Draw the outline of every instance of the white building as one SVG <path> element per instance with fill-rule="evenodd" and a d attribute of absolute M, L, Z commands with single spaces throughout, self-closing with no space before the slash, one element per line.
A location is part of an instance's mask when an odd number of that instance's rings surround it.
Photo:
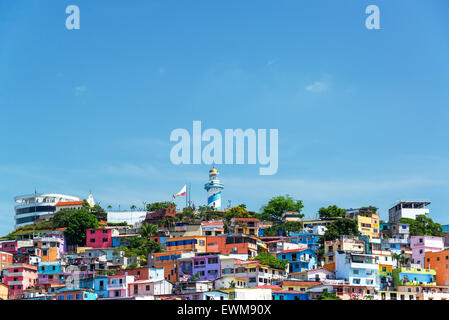
<path fill-rule="evenodd" d="M 337 251 L 335 253 L 335 273 L 336 279 L 340 279 L 349 282 L 350 285 L 368 287 L 378 287 L 377 275 L 379 270 L 378 259 L 375 255 Z"/>
<path fill-rule="evenodd" d="M 235 300 L 272 300 L 272 291 L 271 289 L 259 288 L 255 289 L 255 288 L 251 289 L 247 288 L 236 288 L 234 292 L 235 296 Z"/>
<path fill-rule="evenodd" d="M 389 219 L 390 223 L 396 223 L 402 218 L 406 218 L 415 219 L 419 215 L 429 215 L 429 209 L 425 207 L 431 203 L 429 202 L 405 201 L 399 201 L 396 205 L 389 209 Z"/>
<path fill-rule="evenodd" d="M 14 200 L 17 204 L 15 207 L 15 228 L 33 223 L 39 219 L 48 219 L 53 216 L 56 210 L 56 204 L 60 202 L 67 202 L 80 201 L 79 198 L 72 196 L 60 194 L 55 194 L 33 193 L 35 194 L 24 195 L 15 197 Z"/>
<path fill-rule="evenodd" d="M 107 212 L 107 222 L 110 223 L 121 223 L 125 222 L 129 225 L 135 225 L 141 223 L 145 220 L 147 213 L 146 211 L 109 211 L 111 212 Z"/>

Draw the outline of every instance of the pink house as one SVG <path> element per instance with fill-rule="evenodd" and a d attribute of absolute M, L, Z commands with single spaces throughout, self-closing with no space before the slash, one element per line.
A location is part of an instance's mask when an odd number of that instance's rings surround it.
<path fill-rule="evenodd" d="M 12 254 L 17 254 L 18 252 L 18 245 L 17 241 L 7 241 L 2 243 L 1 244 L 0 251 L 6 252 Z"/>
<path fill-rule="evenodd" d="M 4 278 L 4 284 L 8 285 L 9 295 L 10 299 L 21 299 L 23 291 L 34 287 L 37 283 L 38 276 L 37 267 L 32 265 L 24 264 L 10 264 L 8 271 Z"/>
<path fill-rule="evenodd" d="M 444 237 L 426 236 L 410 236 L 410 244 L 412 251 L 412 259 L 414 264 L 420 264 L 423 269 L 425 266 L 425 252 L 433 252 L 442 251 L 444 248 Z"/>
<path fill-rule="evenodd" d="M 88 229 L 86 232 L 86 245 L 87 247 L 98 248 L 112 248 L 112 237 L 115 237 L 119 235 L 117 230 L 115 229 Z"/>
<path fill-rule="evenodd" d="M 136 277 L 132 276 L 120 275 L 116 275 L 114 276 L 109 276 L 109 279 L 107 288 L 109 293 L 109 297 L 111 298 L 128 297 L 130 296 L 129 291 L 129 284 L 134 282 Z"/>

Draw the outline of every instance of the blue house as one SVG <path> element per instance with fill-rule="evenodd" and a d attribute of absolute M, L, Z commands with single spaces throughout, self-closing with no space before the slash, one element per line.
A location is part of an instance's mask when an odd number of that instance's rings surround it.
<path fill-rule="evenodd" d="M 292 237 L 291 242 L 294 243 L 298 243 L 305 244 L 307 245 L 309 249 L 316 250 L 314 251 L 318 250 L 319 246 L 318 239 L 319 241 L 319 235 L 311 233 L 295 233 L 291 232 L 289 237 Z"/>
<path fill-rule="evenodd" d="M 275 300 L 310 300 L 310 295 L 307 293 L 297 291 L 289 290 L 291 291 L 277 290 L 273 290 L 272 293 L 272 299 Z"/>
<path fill-rule="evenodd" d="M 277 253 L 277 257 L 280 259 L 289 261 L 289 273 L 301 272 L 302 271 L 315 269 L 317 266 L 317 258 L 316 251 L 309 249 L 291 249 L 289 250 L 285 250 Z"/>
<path fill-rule="evenodd" d="M 56 300 L 96 300 L 97 298 L 97 294 L 90 290 L 81 289 L 81 290 L 62 288 L 62 289 L 57 290 L 56 295 L 55 293 Z"/>
<path fill-rule="evenodd" d="M 94 279 L 94 286 L 93 288 L 99 299 L 100 298 L 107 298 L 109 297 L 108 284 L 109 280 L 108 276 L 96 276 Z"/>

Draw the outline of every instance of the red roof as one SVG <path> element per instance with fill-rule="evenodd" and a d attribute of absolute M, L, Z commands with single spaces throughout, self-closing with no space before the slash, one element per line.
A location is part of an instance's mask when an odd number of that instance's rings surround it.
<path fill-rule="evenodd" d="M 273 285 L 263 285 L 254 287 L 256 289 L 260 288 L 261 289 L 270 289 L 280 291 L 283 289 L 279 286 Z"/>
<path fill-rule="evenodd" d="M 282 284 L 286 286 L 297 286 L 306 287 L 310 287 L 323 284 L 319 281 L 305 281 L 289 279 L 290 280 L 283 280 Z"/>
<path fill-rule="evenodd" d="M 283 294 L 290 293 L 304 293 L 306 292 L 302 292 L 294 290 L 278 290 L 280 291 L 276 291 L 275 293 L 279 293 Z"/>
<path fill-rule="evenodd" d="M 256 218 L 232 218 L 232 220 L 237 221 L 250 221 L 257 222 L 260 220 Z"/>
<path fill-rule="evenodd" d="M 66 206 L 75 205 L 79 205 L 83 204 L 83 201 L 73 201 L 69 202 L 59 202 L 54 206 Z"/>
<path fill-rule="evenodd" d="M 309 249 L 307 248 L 302 248 L 300 249 L 290 249 L 278 252 L 277 251 L 278 255 L 280 253 L 286 253 L 295 252 L 299 252 Z"/>

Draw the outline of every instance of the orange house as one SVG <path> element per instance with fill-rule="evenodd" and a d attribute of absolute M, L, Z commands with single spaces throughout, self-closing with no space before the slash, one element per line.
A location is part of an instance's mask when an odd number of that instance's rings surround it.
<path fill-rule="evenodd" d="M 177 265 L 177 259 L 181 257 L 182 251 L 171 251 L 169 252 L 151 253 L 148 257 L 148 266 L 151 268 L 164 268 L 164 276 L 167 281 L 172 282 L 176 282 L 178 278 Z"/>
<path fill-rule="evenodd" d="M 445 250 L 436 252 L 425 252 L 425 268 L 432 269 L 436 270 L 436 284 L 442 286 L 449 286 L 449 250 Z"/>
<path fill-rule="evenodd" d="M 149 280 L 149 268 L 147 267 L 143 267 L 142 268 L 128 269 L 124 269 L 118 270 L 117 269 L 116 276 L 134 276 L 136 280 Z"/>
<path fill-rule="evenodd" d="M 42 261 L 44 262 L 53 261 L 57 261 L 61 258 L 62 254 L 63 240 L 59 238 L 53 237 L 41 237 L 33 240 L 34 247 L 40 248 L 42 252 Z"/>
<path fill-rule="evenodd" d="M 247 254 L 251 257 L 257 255 L 257 239 L 243 235 L 235 234 L 229 236 L 223 235 L 212 237 L 207 237 L 207 247 L 205 251 L 218 253 L 224 255 L 228 255 L 232 253 L 237 254 Z"/>
<path fill-rule="evenodd" d="M 194 236 L 192 237 L 182 237 L 170 238 L 166 240 L 166 251 L 171 252 L 177 251 L 188 252 L 206 252 L 206 236 Z"/>
<path fill-rule="evenodd" d="M 1 251 L 0 252 L 0 272 L 9 268 L 9 265 L 13 263 L 13 254 Z"/>

